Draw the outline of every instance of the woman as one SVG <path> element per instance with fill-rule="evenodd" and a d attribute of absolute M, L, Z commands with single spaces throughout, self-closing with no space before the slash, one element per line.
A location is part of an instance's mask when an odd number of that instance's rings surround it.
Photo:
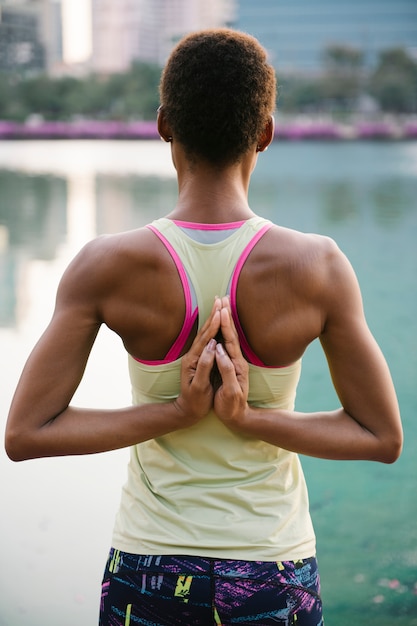
<path fill-rule="evenodd" d="M 163 625 L 293 624 L 313 626 L 323 623 L 314 537 L 305 482 L 297 453 L 330 459 L 366 459 L 389 463 L 398 459 L 403 441 L 397 399 L 386 363 L 365 322 L 359 287 L 350 264 L 331 239 L 282 228 L 256 215 L 248 205 L 248 186 L 259 153 L 266 150 L 274 134 L 275 74 L 257 40 L 245 34 L 223 29 L 199 32 L 186 37 L 174 48 L 161 78 L 158 128 L 162 139 L 169 143 L 178 178 L 179 199 L 172 213 L 145 228 L 93 240 L 79 253 L 62 277 L 52 321 L 29 358 L 16 391 L 7 425 L 6 448 L 13 460 L 57 455 L 86 454 L 131 446 L 128 480 L 124 487 L 103 582 L 100 625 L 136 623 Z M 102 322 L 120 336 L 128 353 L 134 406 L 118 410 L 74 409 L 70 404 Z M 320 339 L 341 404 L 338 410 L 301 414 L 293 411 L 303 352 L 316 337 Z"/>

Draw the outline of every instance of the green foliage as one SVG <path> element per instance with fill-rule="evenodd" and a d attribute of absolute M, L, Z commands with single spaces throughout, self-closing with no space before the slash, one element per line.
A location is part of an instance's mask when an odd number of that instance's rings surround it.
<path fill-rule="evenodd" d="M 23 76 L 13 73 L 0 73 L 0 119 L 22 121 L 32 114 L 38 114 L 49 120 L 67 120 L 78 116 L 105 120 L 154 119 L 159 102 L 158 88 L 161 70 L 160 66 L 138 62 L 133 64 L 126 73 L 106 76 L 92 75 L 82 78 L 68 77 L 53 78 L 45 75 Z M 329 112 L 348 113 L 354 110 L 361 94 L 371 94 L 381 110 L 399 113 L 417 113 L 417 63 L 402 48 L 384 51 L 380 56 L 377 67 L 372 73 L 365 73 L 363 53 L 357 49 L 339 44 L 327 47 L 322 54 L 322 72 L 316 76 L 306 76 L 296 75 L 279 77 L 278 109 L 285 112 Z"/>
<path fill-rule="evenodd" d="M 372 95 L 377 99 L 380 104 L 381 108 L 385 111 L 405 113 L 417 112 L 417 63 L 401 48 L 386 50 L 381 54 L 377 68 L 371 78 L 370 87 Z"/>
<path fill-rule="evenodd" d="M 334 103 L 335 108 L 344 110 L 353 108 L 354 104 L 360 93 L 362 71 L 364 58 L 361 51 L 350 47 L 339 45 L 334 45 L 326 48 L 323 55 L 324 68 L 324 72 L 321 84 L 321 92 L 323 99 Z"/>
<path fill-rule="evenodd" d="M 326 47 L 323 54 L 323 60 L 325 68 L 330 72 L 342 72 L 346 74 L 356 73 L 357 70 L 360 70 L 363 65 L 364 57 L 362 51 L 352 47 L 339 44 L 334 44 Z"/>
<path fill-rule="evenodd" d="M 159 102 L 158 89 L 161 69 L 157 66 L 141 63 L 134 63 L 127 74 L 121 75 L 114 75 L 109 78 L 107 94 L 109 99 L 108 102 L 110 117 L 118 119 L 138 118 L 143 119 L 154 119 Z"/>
<path fill-rule="evenodd" d="M 417 62 L 401 48 L 387 50 L 381 53 L 377 66 L 372 73 L 365 73 L 363 54 L 360 50 L 339 44 L 325 48 L 322 58 L 323 62 L 321 75 L 314 78 L 297 76 L 285 77 L 279 81 L 280 85 L 278 105 L 281 110 L 293 112 L 326 111 L 347 113 L 354 110 L 361 95 L 370 94 L 382 111 L 397 113 L 417 113 Z"/>
<path fill-rule="evenodd" d="M 9 116 L 10 103 L 11 89 L 11 81 L 9 76 L 5 74 L 0 74 L 0 119 L 7 119 Z"/>
<path fill-rule="evenodd" d="M 301 111 L 302 112 L 312 112 L 320 110 L 323 99 L 320 86 L 319 81 L 297 77 L 285 77 L 279 81 L 278 94 L 278 109 L 287 112 Z"/>
<path fill-rule="evenodd" d="M 86 80 L 78 80 L 74 88 L 67 93 L 66 98 L 66 115 L 69 117 L 76 115 L 98 118 L 104 117 L 108 107 L 109 99 L 108 88 L 107 84 L 96 76 L 92 75 Z"/>
<path fill-rule="evenodd" d="M 51 78 L 45 75 L 39 75 L 23 79 L 7 74 L 0 76 L 0 119 L 23 120 L 32 113 L 38 114 L 49 120 L 66 120 L 76 116 L 103 119 L 113 119 L 126 120 L 131 118 L 140 119 L 154 119 L 159 100 L 158 88 L 161 71 L 159 67 L 141 63 L 134 63 L 126 74 L 115 74 L 104 78 L 93 74 L 83 79 L 72 77 Z"/>
<path fill-rule="evenodd" d="M 17 88 L 17 93 L 18 99 L 25 103 L 28 110 L 33 112 L 40 113 L 47 119 L 66 119 L 71 113 L 68 103 L 70 95 L 76 91 L 79 85 L 79 81 L 71 77 L 67 77 L 56 79 L 52 79 L 45 75 L 43 75 L 21 82 Z"/>

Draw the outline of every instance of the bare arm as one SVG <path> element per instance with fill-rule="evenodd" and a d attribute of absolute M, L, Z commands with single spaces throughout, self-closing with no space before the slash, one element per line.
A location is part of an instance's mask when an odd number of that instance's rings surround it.
<path fill-rule="evenodd" d="M 344 256 L 335 247 L 329 260 L 330 267 L 323 292 L 323 305 L 326 311 L 324 328 L 320 340 L 327 358 L 332 379 L 342 407 L 334 411 L 303 413 L 270 409 L 259 409 L 247 404 L 247 379 L 237 338 L 230 315 L 222 312 L 222 333 L 227 338 L 226 351 L 218 349 L 216 357 L 223 380 L 223 385 L 215 397 L 215 410 L 220 419 L 231 428 L 281 447 L 300 453 L 321 458 L 374 460 L 389 463 L 397 460 L 402 448 L 402 429 L 396 395 L 387 364 L 368 327 L 364 316 L 360 292 L 353 270 Z"/>
<path fill-rule="evenodd" d="M 117 410 L 71 408 L 70 402 L 82 378 L 87 361 L 101 323 L 99 311 L 100 295 L 97 285 L 95 247 L 94 243 L 79 254 L 64 274 L 58 290 L 55 310 L 51 322 L 29 357 L 18 384 L 11 407 L 6 428 L 6 450 L 11 459 L 18 460 L 49 456 L 96 453 L 128 446 L 187 426 L 201 419 L 212 408 L 213 392 L 208 378 L 214 361 L 214 347 L 210 340 L 218 331 L 220 320 L 220 302 L 214 303 L 211 316 L 196 338 L 190 351 L 183 359 L 181 396 L 174 402 L 122 408 Z"/>

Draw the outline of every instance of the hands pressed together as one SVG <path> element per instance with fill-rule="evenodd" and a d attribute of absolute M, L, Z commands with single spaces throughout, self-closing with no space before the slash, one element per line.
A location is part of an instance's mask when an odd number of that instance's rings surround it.
<path fill-rule="evenodd" d="M 76 454 L 91 454 L 130 446 L 196 424 L 211 411 L 230 429 L 290 451 L 321 458 L 374 460 L 390 463 L 397 459 L 402 447 L 402 431 L 398 405 L 389 371 L 372 338 L 367 341 L 357 368 L 350 366 L 353 357 L 342 359 L 339 355 L 340 331 L 326 338 L 327 354 L 332 357 L 332 341 L 335 345 L 336 356 L 332 360 L 332 373 L 338 384 L 338 391 L 344 402 L 343 406 L 333 411 L 302 413 L 274 408 L 259 408 L 248 404 L 249 367 L 241 352 L 238 336 L 232 317 L 228 298 L 216 298 L 208 319 L 197 335 L 190 349 L 182 358 L 180 394 L 174 402 L 139 404 L 120 409 L 96 409 L 72 407 L 68 402 L 81 374 L 76 351 L 71 362 L 76 364 L 68 376 L 67 361 L 56 360 L 56 341 L 66 333 L 58 332 L 52 324 L 33 352 L 22 375 L 11 407 L 6 430 L 6 450 L 13 460 Z M 351 347 L 345 342 L 345 351 Z M 349 337 L 356 337 L 352 330 Z M 61 363 L 61 370 L 55 366 Z"/>
<path fill-rule="evenodd" d="M 184 421 L 183 427 L 194 425 L 212 409 L 220 420 L 230 427 L 237 426 L 245 414 L 248 407 L 247 401 L 248 393 L 248 365 L 241 352 L 238 336 L 231 314 L 229 299 L 225 297 L 215 299 L 211 314 L 197 335 L 188 353 L 183 356 L 181 374 L 181 388 L 179 397 L 175 401 L 176 407 L 180 412 Z M 213 383 L 212 372 L 217 367 L 221 379 L 218 386 Z M 222 342 L 215 340 L 221 332 Z"/>

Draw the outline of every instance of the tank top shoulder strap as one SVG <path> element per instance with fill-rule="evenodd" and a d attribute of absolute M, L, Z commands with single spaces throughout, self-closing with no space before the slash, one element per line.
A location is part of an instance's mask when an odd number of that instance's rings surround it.
<path fill-rule="evenodd" d="M 230 295 L 232 312 L 244 352 L 249 361 L 255 364 L 263 365 L 250 349 L 238 319 L 236 308 L 236 290 L 240 272 L 248 256 L 255 245 L 273 224 L 268 220 L 257 216 L 245 221 L 222 224 L 201 224 L 185 222 L 176 222 L 163 217 L 147 225 L 159 238 L 169 252 L 176 266 L 183 286 L 186 308 L 184 323 L 180 334 L 164 360 L 173 360 L 179 356 L 198 316 L 200 327 L 208 316 L 215 296 Z"/>
<path fill-rule="evenodd" d="M 226 295 L 237 285 L 239 273 L 250 252 L 259 240 L 273 224 L 264 218 L 255 216 L 246 221 L 218 224 L 208 224 L 180 222 L 162 218 L 149 225 L 168 249 L 177 267 L 184 289 L 186 301 L 198 307 L 200 327 L 204 322 L 211 310 L 214 297 Z"/>
<path fill-rule="evenodd" d="M 231 277 L 230 285 L 228 291 L 232 315 L 239 338 L 241 349 L 249 363 L 262 367 L 266 366 L 253 351 L 248 343 L 239 319 L 237 309 L 237 287 L 240 274 L 243 267 L 250 253 L 257 243 L 272 226 L 272 222 L 267 222 L 255 233 L 243 250 L 236 264 Z"/>
<path fill-rule="evenodd" d="M 154 222 L 146 227 L 152 230 L 165 246 L 169 252 L 177 269 L 183 289 L 185 301 L 185 313 L 183 325 L 178 336 L 163 360 L 163 362 L 171 362 L 177 359 L 181 353 L 193 326 L 198 315 L 198 307 L 192 283 L 182 262 L 174 246 L 164 234 L 162 229 L 158 228 Z"/>

